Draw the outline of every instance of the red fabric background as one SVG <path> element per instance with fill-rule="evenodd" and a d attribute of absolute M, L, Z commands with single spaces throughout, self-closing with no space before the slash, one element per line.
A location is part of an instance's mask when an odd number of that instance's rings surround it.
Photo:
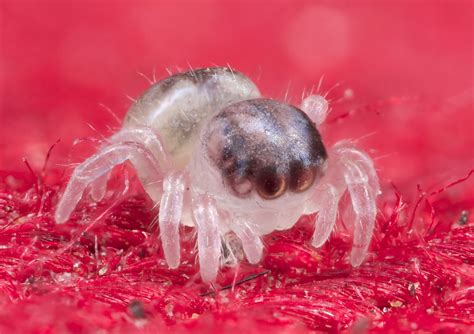
<path fill-rule="evenodd" d="M 470 178 L 433 196 L 429 194 L 467 175 L 474 167 L 473 54 L 473 6 L 471 1 L 349 1 L 241 2 L 220 1 L 164 3 L 139 1 L 4 1 L 0 2 L 0 241 L 1 290 L 0 331 L 16 328 L 32 332 L 95 331 L 99 329 L 127 332 L 136 330 L 151 331 L 171 325 L 173 330 L 214 332 L 268 328 L 291 332 L 311 330 L 414 330 L 465 331 L 474 324 L 473 279 L 474 250 L 473 237 L 474 180 Z M 72 145 L 76 138 L 109 136 L 118 125 L 108 108 L 121 119 L 134 98 L 149 85 L 139 73 L 162 79 L 169 70 L 228 64 L 253 78 L 266 96 L 299 103 L 302 92 L 312 89 L 324 74 L 322 93 L 337 85 L 329 94 L 334 109 L 322 134 L 328 146 L 340 139 L 354 139 L 374 157 L 383 186 L 377 232 L 367 264 L 359 270 L 351 270 L 343 259 L 351 240 L 342 228 L 321 252 L 308 247 L 309 227 L 303 222 L 289 232 L 267 238 L 267 254 L 260 268 L 243 265 L 238 277 L 270 270 L 266 275 L 215 296 L 199 297 L 199 293 L 208 289 L 196 280 L 192 239 L 188 246 L 189 263 L 175 272 L 167 270 L 148 226 L 154 214 L 140 188 L 135 186 L 124 198 L 117 195 L 97 207 L 84 202 L 73 222 L 65 227 L 55 227 L 51 218 L 59 187 L 65 183 L 62 173 L 91 153 L 93 145 Z M 81 237 L 81 221 L 100 216 L 93 229 Z M 39 178 L 48 150 L 57 140 L 43 177 Z M 223 285 L 232 281 L 233 271 L 224 272 L 219 283 Z M 33 178 L 21 158 L 25 157 L 37 176 Z M 121 169 L 113 186 L 122 189 Z M 463 211 L 467 221 L 462 227 L 457 223 Z M 135 314 L 136 308 L 146 313 L 142 319 Z M 113 208 L 98 216 L 114 202 Z"/>

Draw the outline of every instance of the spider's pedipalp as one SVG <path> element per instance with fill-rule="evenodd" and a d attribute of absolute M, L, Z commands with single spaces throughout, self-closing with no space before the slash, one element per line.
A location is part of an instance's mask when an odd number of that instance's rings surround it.
<path fill-rule="evenodd" d="M 178 267 L 180 263 L 180 251 L 179 228 L 183 207 L 183 199 L 185 187 L 184 177 L 182 173 L 177 172 L 167 175 L 163 182 L 163 194 L 161 200 L 159 214 L 159 218 L 160 234 L 163 247 L 164 255 L 169 267 L 173 269 Z"/>
<path fill-rule="evenodd" d="M 221 238 L 219 230 L 219 219 L 217 209 L 215 205 L 214 200 L 207 195 L 197 195 L 193 198 L 192 209 L 194 222 L 197 228 L 197 238 L 200 269 L 201 277 L 204 282 L 213 282 L 216 278 L 219 267 L 221 252 Z"/>
<path fill-rule="evenodd" d="M 258 234 L 255 230 L 254 224 L 247 219 L 246 218 L 236 217 L 233 223 L 233 230 L 241 241 L 243 249 L 249 263 L 254 264 L 258 263 L 261 260 L 263 251 L 263 244 Z"/>
<path fill-rule="evenodd" d="M 59 202 L 55 214 L 55 221 L 60 224 L 68 220 L 72 212 L 81 198 L 87 186 L 99 178 L 107 174 L 117 165 L 123 163 L 128 160 L 132 162 L 140 179 L 151 183 L 160 181 L 162 177 L 158 163 L 152 154 L 142 145 L 135 143 L 120 143 L 107 146 L 80 164 L 74 171 L 64 193 Z"/>

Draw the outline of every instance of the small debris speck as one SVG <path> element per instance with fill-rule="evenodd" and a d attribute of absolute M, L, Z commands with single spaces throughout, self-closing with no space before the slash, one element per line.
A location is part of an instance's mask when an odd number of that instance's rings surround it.
<path fill-rule="evenodd" d="M 105 275 L 107 272 L 108 268 L 109 267 L 105 266 L 103 267 L 99 270 L 98 275 L 101 276 Z"/>
<path fill-rule="evenodd" d="M 403 304 L 403 302 L 398 300 L 392 300 L 394 301 L 390 301 L 390 306 L 396 308 L 401 307 Z"/>
<path fill-rule="evenodd" d="M 145 310 L 144 305 L 141 301 L 137 300 L 133 300 L 129 305 L 129 310 L 132 316 L 137 319 L 142 319 L 146 318 L 146 314 Z"/>
<path fill-rule="evenodd" d="M 461 213 L 460 217 L 458 221 L 458 224 L 462 226 L 463 225 L 464 225 L 468 222 L 469 216 L 469 212 L 467 210 L 463 210 Z"/>
<path fill-rule="evenodd" d="M 416 290 L 419 288 L 420 284 L 421 283 L 418 282 L 414 283 L 409 283 L 408 288 L 410 295 L 414 297 L 416 294 Z"/>

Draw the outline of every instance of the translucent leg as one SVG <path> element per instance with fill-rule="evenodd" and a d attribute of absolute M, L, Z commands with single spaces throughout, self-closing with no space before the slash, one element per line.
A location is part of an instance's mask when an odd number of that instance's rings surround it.
<path fill-rule="evenodd" d="M 376 215 L 376 198 L 380 192 L 379 181 L 371 159 L 363 152 L 346 142 L 340 142 L 331 149 L 330 155 L 330 164 L 327 173 L 321 181 L 322 186 L 328 185 L 328 188 L 317 188 L 314 195 L 318 210 L 318 215 L 312 242 L 315 247 L 319 247 L 328 239 L 336 221 L 339 200 L 347 189 L 351 199 L 354 227 L 353 247 L 351 253 L 350 261 L 353 266 L 359 266 L 364 260 L 372 237 Z"/>
<path fill-rule="evenodd" d="M 354 224 L 354 229 L 353 246 L 350 259 L 353 266 L 359 266 L 363 261 L 366 255 L 372 237 L 377 210 L 376 203 L 376 198 L 380 192 L 380 187 L 377 175 L 371 159 L 363 152 L 345 143 L 335 144 L 335 152 L 339 155 L 338 159 L 342 169 L 345 183 L 349 192 L 355 217 Z"/>
<path fill-rule="evenodd" d="M 330 185 L 324 192 L 318 192 L 316 195 L 318 196 L 318 200 L 324 203 L 321 210 L 319 210 L 315 224 L 315 228 L 312 239 L 312 245 L 317 248 L 322 246 L 326 242 L 330 235 L 334 227 L 337 217 L 339 197 L 333 186 Z"/>
<path fill-rule="evenodd" d="M 258 263 L 262 259 L 263 245 L 261 239 L 252 226 L 253 225 L 248 219 L 242 218 L 237 218 L 233 223 L 232 229 L 236 233 L 237 237 L 241 240 L 243 249 L 249 263 L 254 264 Z"/>
<path fill-rule="evenodd" d="M 158 161 L 163 170 L 168 170 L 170 167 L 170 163 L 167 155 L 160 138 L 152 129 L 145 127 L 139 128 L 124 128 L 109 138 L 108 137 L 108 142 L 111 144 L 123 143 L 128 142 L 134 142 L 139 143 L 145 146 L 153 155 Z"/>
<path fill-rule="evenodd" d="M 217 275 L 221 253 L 221 239 L 218 226 L 218 214 L 212 199 L 206 195 L 200 195 L 193 199 L 193 216 L 195 224 L 197 228 L 197 238 L 201 279 L 205 282 L 213 282 Z"/>
<path fill-rule="evenodd" d="M 111 145 L 104 148 L 78 166 L 74 171 L 63 195 L 58 204 L 55 214 L 55 221 L 60 224 L 67 220 L 81 198 L 86 187 L 98 178 L 108 174 L 115 166 L 124 162 L 130 160 L 135 167 L 140 178 L 157 182 L 162 179 L 158 163 L 150 152 L 141 145 L 133 143 L 125 143 Z"/>
<path fill-rule="evenodd" d="M 106 140 L 108 145 L 105 145 L 101 148 L 103 149 L 111 145 L 118 144 L 135 143 L 143 146 L 148 149 L 158 162 L 163 170 L 168 170 L 170 167 L 169 160 L 158 135 L 150 128 L 142 127 L 144 128 L 124 128 Z M 110 171 L 109 171 L 90 183 L 90 193 L 93 200 L 98 201 L 102 200 L 105 194 Z M 142 184 L 145 190 L 152 199 L 153 201 L 158 202 L 161 197 L 160 185 L 153 182 L 139 175 Z M 141 169 L 139 164 L 136 168 Z"/>
<path fill-rule="evenodd" d="M 350 195 L 355 216 L 353 246 L 350 259 L 353 266 L 359 266 L 363 261 L 366 255 L 372 237 L 376 215 L 376 205 L 374 193 L 374 189 L 371 187 L 367 177 L 359 166 L 348 162 L 345 174 L 345 178 Z"/>
<path fill-rule="evenodd" d="M 340 151 L 344 161 L 350 160 L 360 169 L 362 173 L 366 176 L 370 191 L 377 197 L 380 193 L 380 186 L 377 174 L 375 168 L 371 159 L 366 153 L 355 147 L 346 142 L 341 142 L 335 145 L 335 149 Z"/>
<path fill-rule="evenodd" d="M 185 186 L 184 176 L 180 173 L 172 173 L 166 177 L 163 183 L 163 194 L 160 205 L 159 218 L 160 234 L 162 242 L 165 258 L 170 268 L 174 269 L 178 267 L 180 262 L 180 251 L 179 228 L 183 206 L 183 197 Z"/>

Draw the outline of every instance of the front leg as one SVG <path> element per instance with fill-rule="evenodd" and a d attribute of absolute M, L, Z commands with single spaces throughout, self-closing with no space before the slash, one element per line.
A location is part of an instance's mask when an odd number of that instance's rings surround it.
<path fill-rule="evenodd" d="M 363 261 L 366 255 L 373 233 L 377 210 L 376 199 L 380 192 L 380 187 L 378 178 L 372 161 L 368 155 L 362 151 L 346 143 L 335 144 L 334 150 L 338 160 L 339 167 L 350 195 L 353 210 L 355 214 L 354 228 L 353 247 L 351 253 L 350 261 L 353 266 L 359 266 Z"/>
<path fill-rule="evenodd" d="M 353 247 L 351 253 L 351 264 L 354 266 L 359 266 L 363 261 L 366 255 L 372 237 L 377 210 L 376 203 L 376 194 L 371 187 L 367 179 L 367 175 L 363 173 L 362 169 L 354 163 L 348 161 L 346 171 L 344 176 L 351 199 L 352 205 L 355 215 L 354 228 Z"/>
<path fill-rule="evenodd" d="M 352 207 L 355 214 L 354 228 L 353 247 L 351 252 L 350 261 L 353 266 L 359 266 L 365 258 L 372 237 L 377 208 L 376 199 L 380 192 L 379 181 L 371 159 L 362 151 L 350 145 L 346 142 L 342 142 L 335 145 L 329 153 L 329 167 L 326 175 L 321 180 L 321 185 L 315 189 L 314 199 L 320 205 L 312 242 L 315 247 L 321 246 L 328 238 L 336 222 L 339 200 L 346 190 L 350 193 Z"/>

